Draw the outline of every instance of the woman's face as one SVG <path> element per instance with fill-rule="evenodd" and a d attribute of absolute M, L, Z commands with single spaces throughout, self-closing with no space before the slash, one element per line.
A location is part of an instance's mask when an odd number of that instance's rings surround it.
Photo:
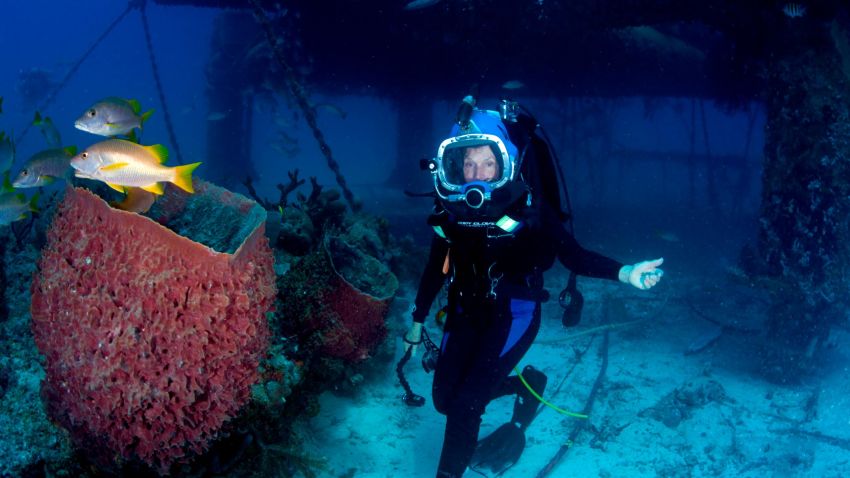
<path fill-rule="evenodd" d="M 500 176 L 500 167 L 490 147 L 486 145 L 483 146 L 467 148 L 464 154 L 463 171 L 465 183 L 477 180 L 482 181 L 490 181 L 497 180 Z"/>

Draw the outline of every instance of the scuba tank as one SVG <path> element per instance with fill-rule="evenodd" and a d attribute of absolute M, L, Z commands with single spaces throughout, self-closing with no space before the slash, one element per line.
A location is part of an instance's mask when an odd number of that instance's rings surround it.
<path fill-rule="evenodd" d="M 572 207 L 564 175 L 556 152 L 548 136 L 542 126 L 531 113 L 517 102 L 502 98 L 499 105 L 499 111 L 503 121 L 506 125 L 512 140 L 519 150 L 518 168 L 522 179 L 533 191 L 532 200 L 545 202 L 556 212 L 559 218 L 566 226 L 570 234 L 574 235 L 574 228 Z M 577 275 L 571 270 L 567 286 L 559 293 L 559 303 L 563 309 L 562 323 L 563 327 L 572 327 L 580 322 L 584 299 L 577 287 Z"/>

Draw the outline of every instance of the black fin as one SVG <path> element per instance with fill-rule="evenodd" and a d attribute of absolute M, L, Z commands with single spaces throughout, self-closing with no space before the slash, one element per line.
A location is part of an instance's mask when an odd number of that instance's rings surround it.
<path fill-rule="evenodd" d="M 524 432 L 513 423 L 505 423 L 489 435 L 478 442 L 471 464 L 472 468 L 488 469 L 497 474 L 501 474 L 516 463 L 524 450 L 526 441 Z"/>
<path fill-rule="evenodd" d="M 523 452 L 526 442 L 524 433 L 535 417 L 540 402 L 525 385 L 521 384 L 515 400 L 511 421 L 502 425 L 492 433 L 479 441 L 470 465 L 475 468 L 488 469 L 499 475 L 503 473 L 517 462 Z M 522 370 L 522 377 L 528 385 L 537 395 L 542 396 L 548 380 L 544 373 L 529 365 Z"/>

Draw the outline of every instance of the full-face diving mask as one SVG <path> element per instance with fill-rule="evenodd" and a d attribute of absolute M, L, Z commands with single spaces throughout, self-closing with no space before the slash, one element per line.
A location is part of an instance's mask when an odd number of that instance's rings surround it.
<path fill-rule="evenodd" d="M 429 166 L 434 178 L 436 192 L 442 200 L 454 203 L 464 203 L 474 209 L 480 208 L 490 200 L 493 192 L 513 180 L 515 175 L 516 148 L 510 141 L 506 130 L 498 113 L 494 111 L 475 110 L 472 115 L 467 130 L 463 132 L 458 124 L 454 126 L 451 136 L 440 144 L 436 157 Z"/>

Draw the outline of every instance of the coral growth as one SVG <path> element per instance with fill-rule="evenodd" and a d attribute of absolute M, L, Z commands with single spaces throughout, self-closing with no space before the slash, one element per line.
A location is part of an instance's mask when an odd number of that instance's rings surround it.
<path fill-rule="evenodd" d="M 297 336 L 299 343 L 304 345 L 300 354 L 308 355 L 315 351 L 321 356 L 357 362 L 369 357 L 386 334 L 385 318 L 389 304 L 398 286 L 398 280 L 384 263 L 391 257 L 388 251 L 389 235 L 386 222 L 363 214 L 348 215 L 336 189 L 325 189 L 311 177 L 310 196 L 297 193 L 298 202 L 280 209 L 281 224 L 275 242 L 292 261 L 280 284 L 283 307 L 286 314 L 278 325 L 284 336 Z"/>
<path fill-rule="evenodd" d="M 726 391 L 719 382 L 703 377 L 699 377 L 687 382 L 664 397 L 654 406 L 641 412 L 640 416 L 648 416 L 661 422 L 671 428 L 675 428 L 683 421 L 692 416 L 695 410 L 703 407 L 710 403 L 729 401 Z"/>
<path fill-rule="evenodd" d="M 322 247 L 297 262 L 281 281 L 281 299 L 287 315 L 282 326 L 288 330 L 303 336 L 313 333 L 317 335 L 316 340 L 305 339 L 301 342 L 327 356 L 356 362 L 367 358 L 387 333 L 384 319 L 390 302 L 398 286 L 397 278 L 376 259 L 367 255 L 336 238 L 328 236 Z"/>
<path fill-rule="evenodd" d="M 747 250 L 742 263 L 748 272 L 763 274 L 781 282 L 776 288 L 762 351 L 762 374 L 780 383 L 793 383 L 805 378 L 815 365 L 823 358 L 831 327 L 845 318 L 848 301 L 846 291 L 847 277 L 850 272 L 850 228 L 846 219 L 850 213 L 850 112 L 846 99 L 850 94 L 850 82 L 842 70 L 842 56 L 828 49 L 817 50 L 805 48 L 771 62 L 766 71 L 766 108 L 768 121 L 765 131 L 765 155 L 759 241 L 755 255 Z"/>
<path fill-rule="evenodd" d="M 282 210 L 281 215 L 281 224 L 277 238 L 277 245 L 291 254 L 297 256 L 302 256 L 308 253 L 314 245 L 315 227 L 310 217 L 303 209 L 292 207 L 287 207 Z"/>
<path fill-rule="evenodd" d="M 164 473 L 174 464 L 204 451 L 225 422 L 234 417 L 249 398 L 251 387 L 258 379 L 257 367 L 268 346 L 267 312 L 272 308 L 275 292 L 272 256 L 263 233 L 262 214 L 253 214 L 260 206 L 209 185 L 202 186 L 198 195 L 181 199 L 172 211 L 176 219 L 196 202 L 206 207 L 215 202 L 228 211 L 223 217 L 243 219 L 238 225 L 223 224 L 217 229 L 247 231 L 234 254 L 219 252 L 177 234 L 143 216 L 110 208 L 104 201 L 82 189 L 68 189 L 53 221 L 32 287 L 32 327 L 37 346 L 45 358 L 46 377 L 42 390 L 51 416 L 69 430 L 76 443 L 102 465 L 138 459 Z"/>
<path fill-rule="evenodd" d="M 315 177 L 311 177 L 311 192 L 308 197 L 300 193 L 296 194 L 297 202 L 290 204 L 287 199 L 288 194 L 296 190 L 305 181 L 297 179 L 298 169 L 288 173 L 291 180 L 289 186 L 277 185 L 282 192 L 278 208 L 268 213 L 277 223 L 269 230 L 273 245 L 285 254 L 299 257 L 307 255 L 319 245 L 326 231 L 342 226 L 346 219 L 346 205 L 341 201 L 339 192 L 334 189 L 325 190 L 317 181 Z M 272 205 L 269 201 L 262 201 L 268 207 Z M 256 198 L 256 192 L 251 192 Z"/>

